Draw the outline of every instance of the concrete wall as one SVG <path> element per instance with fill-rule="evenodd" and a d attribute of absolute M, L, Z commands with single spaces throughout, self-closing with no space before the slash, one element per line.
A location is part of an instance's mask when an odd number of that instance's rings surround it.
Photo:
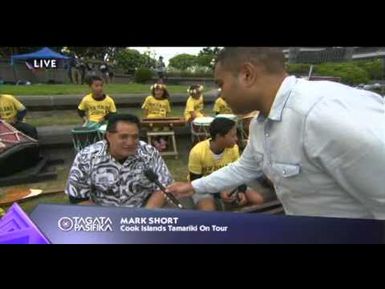
<path fill-rule="evenodd" d="M 29 110 L 34 111 L 41 111 L 67 109 L 76 109 L 80 101 L 84 95 L 53 95 L 49 96 L 18 96 L 18 98 Z M 141 106 L 145 98 L 149 94 L 141 94 L 129 95 L 123 94 L 125 95 L 112 95 L 113 98 L 117 107 L 134 107 Z M 186 94 L 174 94 L 170 96 L 170 100 L 173 105 L 179 105 L 184 106 L 186 102 L 187 98 L 187 91 Z M 212 91 L 210 92 L 204 93 L 204 99 L 206 104 L 211 104 L 215 101 L 216 97 L 216 91 Z"/>

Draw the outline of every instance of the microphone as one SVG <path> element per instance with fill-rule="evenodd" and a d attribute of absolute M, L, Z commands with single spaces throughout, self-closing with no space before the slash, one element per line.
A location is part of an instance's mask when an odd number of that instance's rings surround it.
<path fill-rule="evenodd" d="M 239 189 L 238 187 L 236 188 L 229 193 L 228 196 L 231 197 L 236 193 L 236 200 L 239 204 L 240 200 L 240 197 L 238 193 L 239 193 Z"/>
<path fill-rule="evenodd" d="M 247 188 L 247 186 L 243 184 L 244 185 L 241 185 L 236 188 L 229 193 L 230 198 L 233 194 L 237 193 L 242 192 L 244 192 L 242 193 L 246 192 Z"/>
<path fill-rule="evenodd" d="M 177 207 L 181 209 L 183 209 L 184 208 L 182 204 L 177 200 L 175 196 L 170 193 L 166 192 L 166 188 L 160 183 L 158 179 L 158 175 L 150 168 L 144 170 L 144 174 L 148 180 L 149 180 L 157 185 L 165 195 L 167 199 Z"/>
<path fill-rule="evenodd" d="M 239 203 L 241 200 L 239 194 L 241 192 L 245 193 L 247 189 L 247 187 L 244 183 L 243 185 L 241 185 L 236 188 L 229 193 L 229 197 L 232 197 L 236 192 L 236 196 L 237 200 L 235 200 Z"/>

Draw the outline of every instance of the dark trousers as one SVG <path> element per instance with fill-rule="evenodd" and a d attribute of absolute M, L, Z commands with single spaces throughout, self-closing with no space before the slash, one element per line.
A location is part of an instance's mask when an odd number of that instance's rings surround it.
<path fill-rule="evenodd" d="M 13 124 L 13 128 L 14 127 L 18 130 L 27 135 L 37 140 L 38 138 L 38 134 L 36 128 L 29 124 L 23 122 L 17 121 Z"/>

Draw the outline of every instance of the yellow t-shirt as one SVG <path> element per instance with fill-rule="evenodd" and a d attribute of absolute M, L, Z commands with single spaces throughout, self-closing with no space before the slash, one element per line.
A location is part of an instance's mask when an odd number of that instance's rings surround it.
<path fill-rule="evenodd" d="M 202 141 L 195 145 L 190 152 L 189 157 L 189 162 L 188 164 L 189 172 L 199 175 L 206 176 L 219 169 L 235 161 L 239 158 L 239 149 L 237 145 L 232 148 L 227 148 L 223 151 L 222 156 L 218 159 L 214 158 L 214 153 L 210 149 L 210 142 L 211 138 L 206 140 Z"/>
<path fill-rule="evenodd" d="M 25 109 L 25 106 L 20 102 L 13 96 L 11 95 L 4 94 L 0 95 L 0 119 L 2 119 L 9 123 L 16 121 L 17 112 Z"/>
<path fill-rule="evenodd" d="M 194 112 L 196 113 L 196 117 L 202 117 L 204 116 L 202 110 L 203 112 L 203 105 L 204 107 L 203 100 L 203 95 L 201 95 L 199 99 L 195 99 L 192 97 L 191 96 L 187 99 L 186 106 L 184 114 L 185 120 L 188 121 L 191 117 L 191 113 Z"/>
<path fill-rule="evenodd" d="M 103 100 L 98 101 L 98 100 L 93 99 L 92 94 L 87 94 L 89 95 L 84 96 L 78 107 L 79 111 L 80 110 L 86 111 L 88 121 L 99 122 L 109 113 L 112 112 L 112 113 L 117 111 L 116 110 L 115 104 L 112 98 L 107 95 L 106 96 Z"/>
<path fill-rule="evenodd" d="M 168 99 L 164 99 L 160 100 L 155 98 L 155 97 L 151 95 L 147 97 L 146 98 L 142 106 L 142 109 L 144 109 L 148 111 L 147 119 L 148 118 L 160 118 L 167 117 L 167 112 L 168 114 L 171 110 L 170 103 Z"/>
<path fill-rule="evenodd" d="M 232 110 L 231 109 L 228 105 L 226 101 L 221 97 L 220 97 L 216 99 L 213 110 L 215 113 L 222 114 L 233 114 Z"/>

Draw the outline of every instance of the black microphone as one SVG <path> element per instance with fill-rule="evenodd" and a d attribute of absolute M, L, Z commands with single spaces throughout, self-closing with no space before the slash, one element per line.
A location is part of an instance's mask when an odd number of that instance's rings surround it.
<path fill-rule="evenodd" d="M 244 185 L 241 185 L 236 188 L 229 193 L 230 198 L 233 194 L 237 193 L 242 192 L 244 192 L 242 193 L 246 192 L 247 188 L 247 186 L 243 184 Z"/>
<path fill-rule="evenodd" d="M 160 183 L 158 179 L 158 175 L 150 168 L 144 170 L 144 174 L 147 178 L 149 180 L 157 185 L 165 195 L 169 201 L 170 201 L 176 206 L 181 209 L 183 209 L 184 208 L 182 204 L 177 200 L 175 196 L 170 193 L 166 192 L 166 188 Z"/>
<path fill-rule="evenodd" d="M 245 193 L 247 189 L 247 186 L 244 184 L 239 186 L 229 193 L 229 197 L 231 197 L 236 193 L 237 202 L 239 203 L 241 200 L 239 194 L 241 192 Z"/>

